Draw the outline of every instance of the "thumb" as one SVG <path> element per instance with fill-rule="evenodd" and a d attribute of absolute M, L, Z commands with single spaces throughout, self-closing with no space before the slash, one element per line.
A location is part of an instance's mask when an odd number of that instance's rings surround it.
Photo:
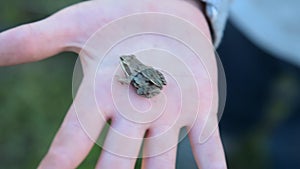
<path fill-rule="evenodd" d="M 78 5 L 75 5 L 64 9 L 47 18 L 40 21 L 19 26 L 15 28 L 0 33 L 0 66 L 5 66 L 12 65 L 41 60 L 54 55 L 61 52 L 66 51 L 78 51 L 71 48 L 72 44 L 76 44 L 71 42 L 78 33 L 76 27 L 74 20 L 76 18 L 74 15 Z"/>

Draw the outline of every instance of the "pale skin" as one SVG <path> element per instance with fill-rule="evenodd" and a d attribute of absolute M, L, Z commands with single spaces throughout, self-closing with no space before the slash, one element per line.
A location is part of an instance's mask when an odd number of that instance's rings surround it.
<path fill-rule="evenodd" d="M 188 20 L 199 28 L 208 37 L 210 37 L 209 27 L 203 14 L 193 1 L 167 0 L 162 1 L 158 0 L 139 0 L 141 1 L 129 0 L 120 1 L 112 0 L 99 0 L 80 3 L 66 8 L 43 20 L 33 23 L 26 24 L 0 33 L 0 66 L 6 66 L 38 61 L 64 51 L 70 51 L 79 53 L 90 36 L 98 29 L 105 24 L 117 18 L 137 12 L 163 12 L 179 16 Z M 58 168 L 70 169 L 75 168 L 86 158 L 94 143 L 82 128 L 79 122 L 73 104 L 66 115 L 64 120 L 51 145 L 48 152 L 37 168 L 43 169 Z M 199 134 L 203 126 L 203 118 L 206 111 L 202 111 L 196 120 L 193 126 L 191 121 L 183 122 L 168 136 L 170 142 L 175 142 L 177 141 L 180 128 L 186 126 L 190 129 L 189 136 L 194 156 L 199 168 L 206 169 L 223 169 L 227 168 L 223 148 L 218 129 L 213 134 L 206 142 L 199 144 Z M 143 136 L 147 129 L 149 132 L 149 137 L 158 133 L 163 128 L 167 127 L 174 115 L 170 111 L 162 118 L 150 124 L 140 125 L 126 121 L 108 106 L 106 117 L 112 119 L 112 125 L 115 129 L 124 133 L 130 136 Z M 136 159 L 117 156 L 103 150 L 100 156 L 97 164 L 95 168 L 104 169 L 108 168 L 123 169 L 130 169 L 134 168 Z M 143 169 L 160 168 L 175 168 L 177 147 L 173 147 L 171 150 L 159 155 L 143 159 Z M 80 58 L 83 62 L 85 76 L 75 99 L 74 103 L 79 102 L 84 106 L 90 97 L 89 70 L 88 68 L 95 64 L 93 59 Z M 105 143 L 109 146 L 128 151 L 132 154 L 138 154 L 140 148 L 140 144 L 133 144 L 114 139 L 108 135 L 110 141 Z M 105 122 L 95 121 L 95 135 L 99 134 Z M 203 89 L 203 97 L 209 96 L 218 89 L 214 87 L 212 91 Z M 163 145 L 159 145 L 146 144 L 144 148 L 149 151 Z M 89 112 L 97 111 L 95 107 L 83 107 L 84 111 Z M 212 64 L 211 67 L 217 72 L 216 64 Z M 203 103 L 203 110 L 208 109 L 208 105 Z M 104 94 L 98 93 L 103 98 L 109 97 Z M 91 113 L 91 117 L 86 117 L 93 119 L 93 113 Z M 154 43 L 152 42 L 142 41 L 145 43 Z M 156 41 L 163 41 L 158 38 Z M 96 79 L 96 81 L 101 81 L 101 79 Z"/>

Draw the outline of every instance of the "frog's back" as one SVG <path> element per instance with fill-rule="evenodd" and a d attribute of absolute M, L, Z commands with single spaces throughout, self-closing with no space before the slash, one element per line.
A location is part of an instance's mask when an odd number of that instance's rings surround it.
<path fill-rule="evenodd" d="M 165 85 L 166 85 L 166 80 L 161 72 L 159 72 L 159 71 L 152 68 L 148 68 L 144 70 L 141 73 L 155 85 L 160 88 L 164 87 L 162 86 Z"/>

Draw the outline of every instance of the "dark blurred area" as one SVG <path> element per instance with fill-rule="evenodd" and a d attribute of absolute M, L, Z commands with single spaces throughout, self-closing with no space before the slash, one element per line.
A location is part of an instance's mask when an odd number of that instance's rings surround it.
<path fill-rule="evenodd" d="M 229 168 L 239 169 L 258 168 L 264 169 L 269 168 L 275 169 L 299 168 L 300 164 L 300 133 L 299 135 L 300 127 L 300 107 L 299 103 L 300 95 L 300 69 L 294 65 L 279 59 L 266 53 L 247 40 L 230 22 L 227 27 L 223 41 L 218 51 L 226 73 L 227 83 L 227 101 L 224 114 L 220 124 L 221 133 L 228 158 L 228 162 Z"/>
<path fill-rule="evenodd" d="M 300 113 L 300 87 L 300 68 L 268 54 L 247 40 L 230 22 L 226 29 L 224 39 L 218 51 L 224 67 L 227 79 L 227 101 L 224 113 L 220 124 L 220 128 L 228 163 L 228 169 L 277 169 L 300 168 Z M 0 67 L 0 168 L 10 169 L 25 168 L 35 168 L 46 152 L 72 100 L 71 86 L 73 69 L 76 59 L 76 55 L 71 53 L 64 53 L 40 62 L 8 67 Z M 28 22 L 39 20 L 64 7 L 80 1 L 78 0 L 50 1 L 41 1 L 37 0 L 23 1 L 12 0 L 8 1 L 0 0 L 0 31 Z M 179 144 L 178 160 L 184 155 L 189 159 L 185 161 L 178 161 L 177 168 L 184 168 L 195 167 L 191 154 L 186 156 L 187 144 Z M 99 155 L 99 149 L 96 145 L 89 156 L 79 168 L 93 168 Z"/>
<path fill-rule="evenodd" d="M 227 96 L 225 109 L 220 124 L 220 129 L 228 164 L 228 168 L 233 169 L 275 169 L 300 168 L 300 113 L 300 106 L 299 102 L 300 98 L 300 68 L 290 63 L 280 60 L 276 57 L 266 53 L 248 40 L 230 21 L 226 27 L 224 37 L 220 46 L 217 50 L 224 67 L 227 83 Z M 188 139 L 185 139 L 179 146 L 179 155 L 178 159 L 189 159 L 186 161 L 178 161 L 178 168 L 196 168 L 196 165 L 191 154 L 191 151 L 187 152 L 186 149 L 190 149 L 188 145 Z"/>

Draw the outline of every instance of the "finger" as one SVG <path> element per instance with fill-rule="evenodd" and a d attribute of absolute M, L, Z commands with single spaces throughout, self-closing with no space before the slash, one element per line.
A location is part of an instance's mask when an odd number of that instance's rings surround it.
<path fill-rule="evenodd" d="M 55 137 L 48 152 L 38 167 L 42 169 L 47 168 L 57 168 L 72 169 L 77 167 L 83 160 L 87 155 L 91 149 L 94 143 L 93 139 L 96 140 L 101 130 L 105 123 L 105 120 L 101 117 L 99 117 L 99 113 L 97 112 L 96 107 L 93 103 L 93 99 L 91 95 L 92 90 L 87 90 L 91 87 L 83 84 L 80 87 L 76 97 L 74 101 L 63 122 L 63 123 Z"/>
<path fill-rule="evenodd" d="M 135 165 L 136 159 L 138 156 L 141 145 L 143 140 L 144 134 L 146 130 L 146 126 L 135 124 L 124 119 L 117 118 L 119 119 L 113 119 L 112 124 L 105 141 L 102 152 L 98 161 L 96 168 L 101 169 L 121 168 L 128 169 L 133 169 Z"/>
<path fill-rule="evenodd" d="M 0 66 L 5 66 L 23 63 L 29 62 L 36 61 L 43 59 L 56 54 L 63 51 L 63 43 L 67 35 L 63 35 L 63 28 L 58 28 L 57 21 L 56 24 L 51 20 L 54 20 L 50 18 L 45 20 L 33 23 L 23 25 L 1 33 L 0 36 Z"/>
<path fill-rule="evenodd" d="M 195 126 L 191 129 L 189 133 L 189 137 L 191 144 L 191 145 L 195 159 L 199 168 L 206 169 L 214 168 L 215 169 L 225 169 L 227 168 L 226 163 L 226 161 L 222 144 L 220 137 L 218 128 L 215 128 L 214 132 L 212 132 L 212 135 L 208 137 L 208 139 L 204 142 L 200 142 L 200 137 L 201 129 L 200 124 L 199 126 Z"/>
<path fill-rule="evenodd" d="M 54 55 L 63 51 L 70 51 L 70 50 L 79 52 L 79 49 L 75 49 L 78 44 L 74 41 L 75 37 L 80 38 L 81 36 L 78 31 L 78 24 L 76 20 L 78 14 L 77 9 L 85 3 L 81 3 L 67 8 L 47 18 L 40 21 L 19 26 L 15 28 L 0 33 L 0 66 L 5 66 L 24 63 L 29 62 L 37 61 Z"/>
<path fill-rule="evenodd" d="M 142 164 L 142 168 L 144 169 L 161 168 L 171 169 L 175 169 L 176 163 L 176 157 L 177 147 L 178 141 L 179 129 L 172 128 L 166 127 L 167 128 L 156 126 L 158 127 L 151 128 L 147 134 L 147 138 L 146 138 L 143 151 L 144 157 Z"/>

